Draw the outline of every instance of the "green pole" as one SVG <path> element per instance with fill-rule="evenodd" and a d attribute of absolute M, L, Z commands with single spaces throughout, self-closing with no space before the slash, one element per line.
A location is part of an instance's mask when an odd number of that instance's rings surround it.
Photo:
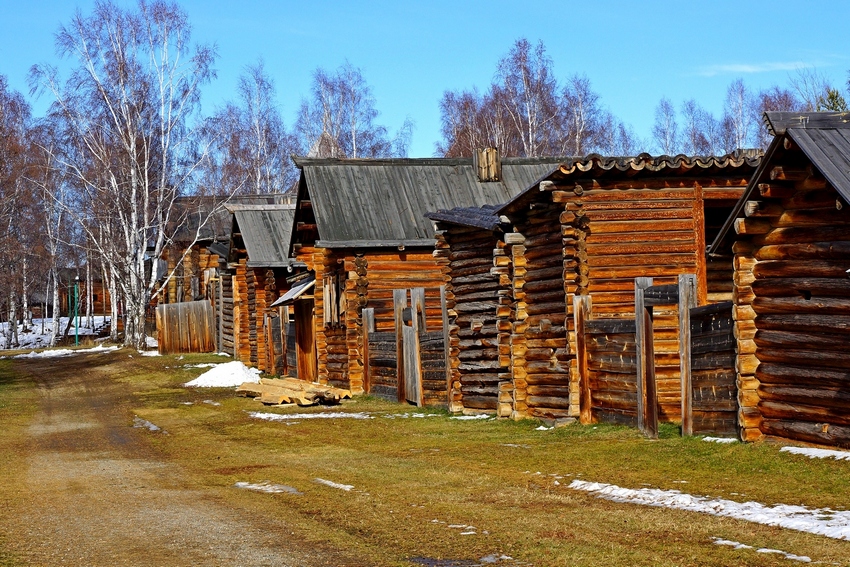
<path fill-rule="evenodd" d="M 75 329 L 75 346 L 79 345 L 79 331 L 78 327 L 79 323 L 78 319 L 79 305 L 78 301 L 79 293 L 79 278 L 78 275 L 75 279 L 74 294 L 74 307 Z"/>

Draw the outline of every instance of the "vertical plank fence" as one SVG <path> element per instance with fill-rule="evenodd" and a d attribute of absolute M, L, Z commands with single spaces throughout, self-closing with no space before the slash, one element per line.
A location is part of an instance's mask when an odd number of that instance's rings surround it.
<path fill-rule="evenodd" d="M 156 311 L 158 350 L 160 354 L 215 352 L 215 320 L 212 306 L 208 300 L 158 305 Z"/>

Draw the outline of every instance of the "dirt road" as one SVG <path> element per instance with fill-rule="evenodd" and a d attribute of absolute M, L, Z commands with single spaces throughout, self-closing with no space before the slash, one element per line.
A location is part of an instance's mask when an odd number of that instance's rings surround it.
<path fill-rule="evenodd" d="M 288 528 L 271 519 L 251 516 L 228 506 L 213 493 L 192 486 L 179 467 L 166 461 L 149 445 L 150 432 L 132 427 L 130 388 L 104 375 L 106 371 L 87 355 L 73 359 L 15 362 L 18 369 L 36 381 L 40 404 L 35 418 L 26 429 L 23 454 L 16 462 L 25 463 L 26 471 L 16 488 L 17 496 L 0 508 L 5 546 L 13 553 L 12 564 L 94 566 L 138 565 L 199 566 L 282 566 L 353 565 L 358 563 L 331 550 L 306 548 Z"/>

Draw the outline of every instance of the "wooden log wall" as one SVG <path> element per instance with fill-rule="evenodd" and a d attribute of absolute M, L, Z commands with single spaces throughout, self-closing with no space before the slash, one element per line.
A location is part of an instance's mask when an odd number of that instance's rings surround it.
<path fill-rule="evenodd" d="M 799 152 L 792 149 L 785 154 L 785 163 L 770 170 L 769 181 L 758 185 L 759 194 L 746 204 L 746 217 L 736 220 L 737 239 L 733 248 L 735 256 L 735 333 L 738 340 L 738 382 L 742 439 L 752 440 L 768 435 L 850 448 L 850 351 L 846 348 L 850 335 L 850 283 L 846 271 L 850 261 L 850 209 L 839 195 Z"/>
<path fill-rule="evenodd" d="M 398 398 L 398 385 L 396 341 L 396 332 L 377 332 L 369 334 L 369 360 L 370 394 L 395 402 Z"/>
<path fill-rule="evenodd" d="M 449 396 L 451 411 L 473 410 L 496 411 L 499 403 L 499 383 L 510 368 L 501 365 L 499 355 L 499 338 L 496 318 L 500 286 L 498 274 L 493 273 L 494 262 L 497 268 L 505 267 L 509 261 L 493 232 L 479 229 L 449 225 L 443 233 L 438 235 L 437 255 L 443 249 L 449 264 L 451 279 L 446 288 L 446 303 L 451 324 L 449 328 L 450 353 L 453 366 Z"/>
<path fill-rule="evenodd" d="M 635 328 L 635 319 L 620 319 L 605 318 L 585 320 L 585 341 L 591 416 L 591 421 L 613 423 L 633 426 L 637 426 L 637 382 Z"/>
<path fill-rule="evenodd" d="M 578 382 L 571 383 L 571 362 L 574 357 L 567 343 L 567 334 L 572 324 L 571 318 L 567 318 L 567 298 L 564 291 L 565 263 L 564 248 L 560 226 L 552 222 L 562 205 L 544 204 L 533 209 L 518 227 L 520 234 L 506 235 L 506 242 L 522 242 L 510 245 L 510 266 L 512 270 L 513 304 L 510 310 L 510 350 L 512 377 L 512 416 L 516 419 L 526 417 L 553 419 L 578 417 Z"/>
<path fill-rule="evenodd" d="M 298 377 L 296 341 L 295 325 L 290 314 L 291 307 L 285 307 L 283 310 L 286 346 L 285 344 L 286 362 L 286 374 L 291 377 Z"/>
<path fill-rule="evenodd" d="M 220 274 L 222 285 L 222 289 L 221 300 L 222 304 L 221 315 L 221 329 L 222 327 L 221 347 L 222 351 L 235 357 L 234 312 L 233 274 L 226 272 Z"/>
<path fill-rule="evenodd" d="M 446 406 L 446 364 L 444 334 L 442 330 L 433 331 L 420 333 L 419 342 L 423 399 L 422 406 Z"/>
<path fill-rule="evenodd" d="M 564 211 L 560 216 L 564 241 L 564 267 L 569 292 L 592 295 L 592 317 L 634 318 L 634 278 L 653 277 L 655 285 L 675 284 L 680 273 L 698 273 L 698 287 L 703 304 L 707 295 L 701 189 L 697 181 L 679 180 L 674 188 L 668 181 L 658 181 L 655 188 L 632 188 L 615 184 L 607 186 L 595 181 L 578 182 L 569 190 L 554 191 L 552 197 L 554 203 L 563 203 Z M 654 309 L 655 372 L 659 399 L 658 416 L 663 421 L 681 421 L 681 395 L 678 335 L 678 315 L 676 305 Z"/>
<path fill-rule="evenodd" d="M 346 257 L 346 266 L 355 269 L 348 272 L 350 280 L 356 278 L 356 285 L 347 284 L 346 288 L 351 294 L 348 298 L 350 327 L 356 331 L 354 337 L 349 339 L 349 357 L 352 363 L 356 362 L 360 377 L 360 387 L 362 392 L 363 339 L 361 309 L 367 307 L 374 309 L 375 329 L 378 334 L 390 332 L 395 336 L 395 320 L 393 302 L 393 290 L 420 288 L 425 288 L 425 328 L 421 330 L 425 333 L 437 333 L 442 337 L 443 326 L 442 303 L 439 286 L 445 285 L 448 279 L 448 260 L 433 249 L 415 249 L 408 251 L 391 251 L 385 250 L 363 251 L 358 257 Z M 423 381 L 423 402 L 427 405 L 446 405 L 447 395 L 447 384 L 444 372 L 440 380 L 431 379 Z M 352 380 L 352 391 L 356 390 Z"/>
<path fill-rule="evenodd" d="M 738 397 L 735 368 L 736 352 L 736 343 L 733 333 L 733 303 L 729 301 L 690 309 L 692 416 L 691 420 L 692 434 L 738 436 Z"/>

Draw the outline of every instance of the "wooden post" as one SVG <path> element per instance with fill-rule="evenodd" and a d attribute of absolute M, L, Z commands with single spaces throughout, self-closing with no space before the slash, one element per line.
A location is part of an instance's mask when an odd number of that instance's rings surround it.
<path fill-rule="evenodd" d="M 405 401 L 411 402 L 420 407 L 423 399 L 421 372 L 420 329 L 420 309 L 425 306 L 418 303 L 415 290 L 411 290 L 412 302 L 410 324 L 403 327 L 404 341 L 403 349 L 404 353 L 405 381 Z"/>
<path fill-rule="evenodd" d="M 449 328 L 447 307 L 446 286 L 441 284 L 440 289 L 440 293 L 442 317 L 442 329 L 444 344 L 444 360 L 447 386 L 446 390 L 447 396 L 447 407 L 451 412 L 452 373 L 450 357 L 450 335 Z"/>
<path fill-rule="evenodd" d="M 592 423 L 591 394 L 588 369 L 587 350 L 585 339 L 585 321 L 590 318 L 592 304 L 591 295 L 574 295 L 574 316 L 576 340 L 576 354 L 579 379 L 579 393 L 580 423 L 587 424 Z"/>
<path fill-rule="evenodd" d="M 693 436 L 693 422 L 692 407 L 693 393 L 691 367 L 691 342 L 690 309 L 697 306 L 697 289 L 696 276 L 692 274 L 682 274 L 678 276 L 679 296 L 678 310 L 679 328 L 679 345 L 682 417 L 682 436 Z"/>
<path fill-rule="evenodd" d="M 644 297 L 645 290 L 653 285 L 653 278 L 640 277 L 635 279 L 636 352 L 637 364 L 637 418 L 639 430 L 652 439 L 657 438 L 657 397 L 655 380 L 652 306 L 645 306 Z"/>
<path fill-rule="evenodd" d="M 374 308 L 363 308 L 361 314 L 362 319 L 363 339 L 363 389 L 365 393 L 369 393 L 371 388 L 370 377 L 370 363 L 369 359 L 370 339 L 370 334 L 375 332 L 375 321 Z"/>
<path fill-rule="evenodd" d="M 397 376 L 397 397 L 399 402 L 405 402 L 405 378 L 403 341 L 403 331 L 404 325 L 403 316 L 403 312 L 407 305 L 407 289 L 394 289 L 393 294 L 394 318 L 395 326 L 396 340 Z"/>

